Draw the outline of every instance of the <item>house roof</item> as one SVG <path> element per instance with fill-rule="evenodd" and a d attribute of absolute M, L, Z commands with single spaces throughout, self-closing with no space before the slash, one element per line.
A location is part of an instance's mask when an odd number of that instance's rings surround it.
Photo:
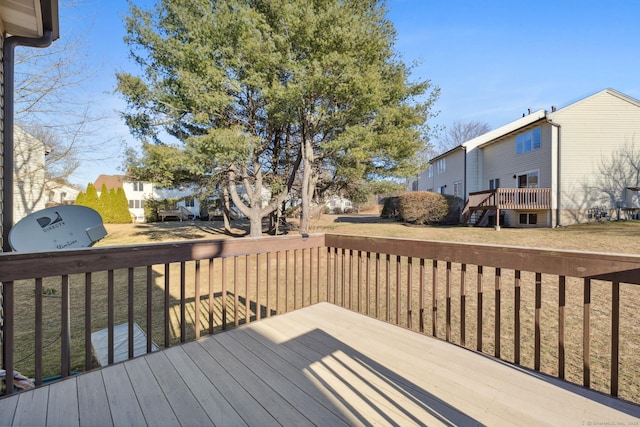
<path fill-rule="evenodd" d="M 433 163 L 433 162 L 445 157 L 456 151 L 463 149 L 464 149 L 463 145 L 459 145 L 447 151 L 432 158 L 429 162 L 429 163 Z"/>
<path fill-rule="evenodd" d="M 634 98 L 611 88 L 607 88 L 570 102 L 558 109 L 557 111 L 548 113 L 548 117 L 552 117 L 559 111 L 568 109 L 587 101 L 593 97 L 597 96 L 604 93 L 617 97 L 630 103 L 640 108 L 640 100 Z"/>
<path fill-rule="evenodd" d="M 0 3 L 0 27 L 3 33 L 13 36 L 17 36 L 33 38 L 39 38 L 43 36 L 45 31 L 52 31 L 53 40 L 59 39 L 58 0 L 5 0 Z"/>
<path fill-rule="evenodd" d="M 498 139 L 541 120 L 545 118 L 547 114 L 546 110 L 541 109 L 524 116 L 521 118 L 486 133 L 468 141 L 462 144 L 467 150 L 490 143 Z"/>
<path fill-rule="evenodd" d="M 552 120 L 553 116 L 561 111 L 589 100 L 589 99 L 602 93 L 606 93 L 624 100 L 640 107 L 640 101 L 634 98 L 610 88 L 607 88 L 580 99 L 572 102 L 561 108 L 551 112 L 541 109 L 533 112 L 505 125 L 463 143 L 454 149 L 435 157 L 431 161 L 436 160 L 449 154 L 457 148 L 463 147 L 469 150 L 474 148 L 492 143 L 501 138 L 544 119 Z"/>
<path fill-rule="evenodd" d="M 123 187 L 123 183 L 125 180 L 125 175 L 100 175 L 94 183 L 94 187 L 95 187 L 97 191 L 101 191 L 103 184 L 107 186 L 107 190 L 115 189 Z"/>

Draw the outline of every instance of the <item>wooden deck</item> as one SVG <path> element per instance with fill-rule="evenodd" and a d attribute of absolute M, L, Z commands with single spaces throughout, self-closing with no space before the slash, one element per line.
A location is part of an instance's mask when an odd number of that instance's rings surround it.
<path fill-rule="evenodd" d="M 248 425 L 253 426 L 354 425 L 636 425 L 640 417 L 640 407 L 492 359 L 441 341 L 360 315 L 328 303 L 321 303 L 312 306 L 98 370 L 0 400 L 0 425 Z"/>

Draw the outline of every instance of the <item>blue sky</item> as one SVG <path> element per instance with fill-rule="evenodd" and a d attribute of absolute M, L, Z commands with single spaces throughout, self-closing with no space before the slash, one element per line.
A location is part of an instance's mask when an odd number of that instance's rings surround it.
<path fill-rule="evenodd" d="M 407 64 L 414 64 L 413 79 L 428 79 L 442 90 L 435 108 L 440 114 L 430 124 L 448 126 L 457 120 L 486 122 L 493 129 L 520 117 L 529 109 L 550 109 L 551 105 L 561 107 L 605 88 L 611 88 L 640 99 L 640 24 L 640 2 L 633 0 L 583 1 L 541 0 L 530 2 L 499 0 L 388 0 L 389 17 L 397 30 L 396 50 Z M 138 71 L 127 57 L 127 50 L 122 40 L 124 33 L 123 17 L 127 12 L 127 2 L 123 0 L 84 0 L 81 5 L 70 9 L 62 5 L 60 11 L 61 35 L 83 33 L 89 50 L 86 60 L 89 66 L 98 70 L 85 92 L 93 93 L 95 109 L 110 117 L 101 127 L 104 133 L 96 135 L 96 140 L 105 142 L 101 158 L 108 157 L 109 161 L 85 162 L 71 180 L 83 186 L 95 180 L 99 174 L 120 173 L 122 142 L 132 146 L 137 144 L 115 112 L 124 108 L 121 99 L 113 93 L 116 70 Z M 152 1 L 133 1 L 141 5 L 151 5 Z"/>

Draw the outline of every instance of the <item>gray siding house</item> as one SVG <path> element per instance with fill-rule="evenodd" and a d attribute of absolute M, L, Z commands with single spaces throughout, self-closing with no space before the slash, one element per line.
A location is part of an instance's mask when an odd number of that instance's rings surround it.
<path fill-rule="evenodd" d="M 640 189 L 640 101 L 611 89 L 606 89 L 559 109 L 533 111 L 510 123 L 471 140 L 431 160 L 429 168 L 421 174 L 414 188 L 458 195 L 466 201 L 462 221 L 479 225 L 496 225 L 499 217 L 501 225 L 520 227 L 554 227 L 588 221 L 605 214 L 609 216 L 635 216 L 640 210 L 637 194 Z"/>

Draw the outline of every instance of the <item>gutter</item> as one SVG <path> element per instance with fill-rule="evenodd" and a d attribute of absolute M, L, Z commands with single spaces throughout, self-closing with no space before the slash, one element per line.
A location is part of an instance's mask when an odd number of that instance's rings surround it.
<path fill-rule="evenodd" d="M 22 46 L 44 48 L 50 46 L 54 39 L 53 31 L 45 30 L 43 36 L 39 38 L 32 38 L 17 36 L 11 36 L 4 41 L 2 62 L 4 69 L 3 85 L 4 89 L 4 106 L 2 119 L 4 124 L 3 145 L 3 160 L 2 193 L 3 208 L 2 229 L 2 252 L 10 252 L 11 248 L 9 244 L 8 233 L 13 226 L 14 212 L 13 187 L 14 183 L 14 106 L 15 46 Z"/>

